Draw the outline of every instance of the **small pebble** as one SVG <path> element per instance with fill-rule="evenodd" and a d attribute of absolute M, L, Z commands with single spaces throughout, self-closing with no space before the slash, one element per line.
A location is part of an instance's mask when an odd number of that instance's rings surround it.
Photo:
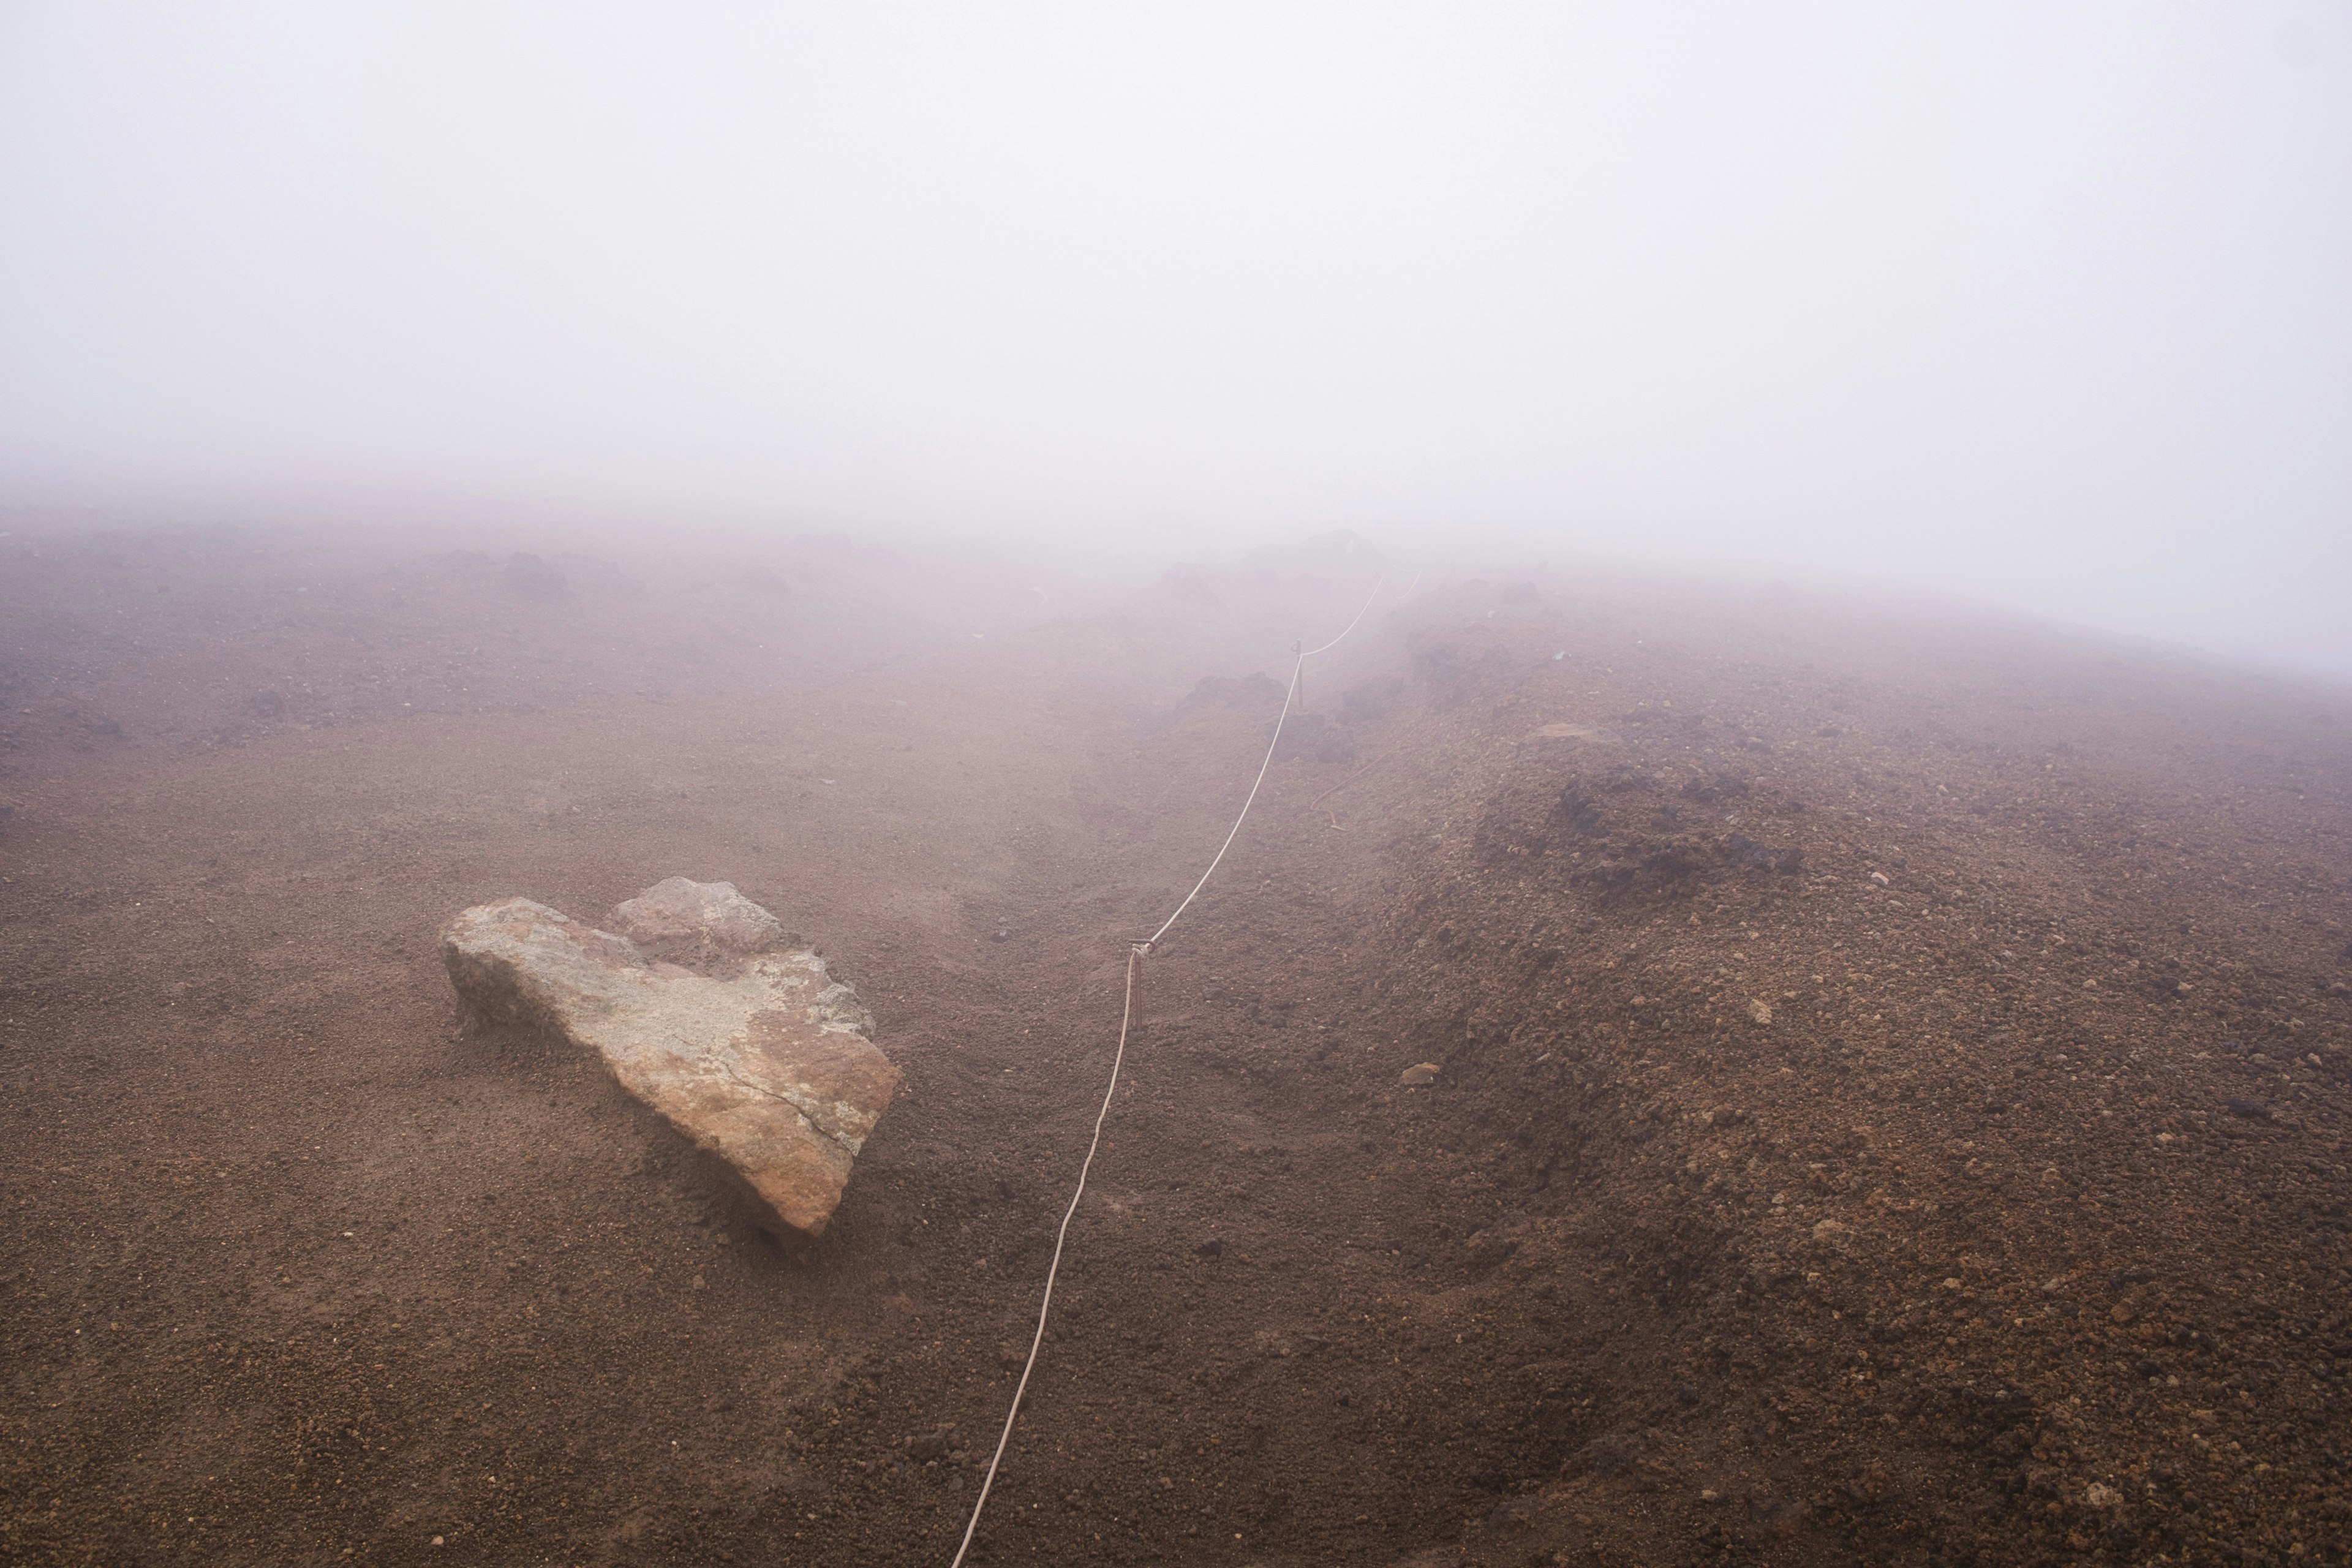
<path fill-rule="evenodd" d="M 1408 1068 L 1400 1074 L 1399 1083 L 1407 1087 L 1425 1086 L 1435 1081 L 1441 1069 L 1435 1063 L 1422 1063 Z"/>

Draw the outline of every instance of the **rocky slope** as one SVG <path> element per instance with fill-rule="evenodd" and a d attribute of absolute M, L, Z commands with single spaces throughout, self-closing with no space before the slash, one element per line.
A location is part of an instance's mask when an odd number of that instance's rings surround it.
<path fill-rule="evenodd" d="M 2324 705 L 2202 730 L 2178 713 L 2210 678 L 2122 674 L 2057 706 L 2029 685 L 1987 713 L 1982 658 L 1863 675 L 1727 657 L 1696 627 L 1679 647 L 1612 645 L 1569 617 L 1507 606 L 1425 618 L 1413 636 L 1430 709 L 1390 744 L 1468 763 L 1390 847 L 1397 861 L 1381 994 L 1413 1010 L 1440 1079 L 1393 1111 L 1461 1138 L 1494 1193 L 1487 1224 L 1446 1243 L 1490 1309 L 1553 1317 L 1560 1341 L 1519 1375 L 1577 1412 L 1560 1474 L 1528 1484 L 1468 1535 L 1474 1561 L 2128 1561 L 2336 1559 L 2347 1543 L 2342 1378 L 2352 1373 L 2346 1116 L 2352 1064 L 2346 736 Z"/>
<path fill-rule="evenodd" d="M 1223 872 L 1143 968 L 1135 1041 L 1024 1416 L 980 1538 L 981 1563 L 2298 1563 L 2344 1557 L 2347 1012 L 2352 704 L 2343 693 L 2034 632 L 1758 592 L 1556 578 L 1432 585 L 1308 671 L 1308 710 Z M 123 566 L 47 562 L 39 600 L 75 626 L 9 626 L 26 726 L 0 743 L 0 1558 L 28 1563 L 946 1562 L 1004 1407 L 1117 1028 L 1125 954 L 1200 875 L 1263 754 L 1291 641 L 1354 613 L 1359 561 L 1181 574 L 1109 616 L 908 645 L 880 666 L 648 697 L 596 694 L 593 617 L 488 579 L 464 603 L 518 606 L 551 671 L 544 703 L 334 705 L 255 721 L 217 647 L 131 651 Z M 434 938 L 452 910 L 510 895 L 596 911 L 677 870 L 727 881 L 824 945 L 906 1076 L 816 1245 L 777 1248 L 580 1054 L 459 1026 Z M 415 672 L 349 635 L 257 644 L 337 691 L 392 690 Z M 473 611 L 384 593 L 389 631 L 455 647 Z M 659 658 L 652 616 L 608 626 L 615 668 Z M 317 580 L 220 587 L 256 616 Z M 68 708 L 121 718 L 119 737 L 52 725 Z"/>

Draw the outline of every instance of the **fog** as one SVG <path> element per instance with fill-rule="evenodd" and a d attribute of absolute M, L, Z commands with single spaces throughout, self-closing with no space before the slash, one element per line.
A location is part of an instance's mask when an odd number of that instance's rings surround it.
<path fill-rule="evenodd" d="M 1346 526 L 1402 556 L 1444 548 L 1920 588 L 2264 662 L 2352 671 L 2352 13 L 2340 5 L 1850 6 L 12 5 L 0 26 L 0 519 L 294 516 L 383 522 L 429 514 L 960 539 L 1128 569 Z"/>

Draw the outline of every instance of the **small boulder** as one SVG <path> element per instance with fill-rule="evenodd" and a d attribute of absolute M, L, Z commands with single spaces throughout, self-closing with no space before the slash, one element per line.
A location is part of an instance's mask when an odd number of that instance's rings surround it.
<path fill-rule="evenodd" d="M 700 967 L 724 965 L 793 941 L 771 912 L 741 895 L 730 882 L 696 883 L 683 877 L 671 877 L 614 907 L 606 921 L 612 930 L 654 958 Z"/>
<path fill-rule="evenodd" d="M 697 1144 L 724 1159 L 785 1226 L 812 1237 L 821 1234 L 838 1204 L 856 1157 L 897 1089 L 901 1074 L 870 1041 L 871 1019 L 849 986 L 832 978 L 818 953 L 788 942 L 775 918 L 729 886 L 670 879 L 618 907 L 612 922 L 632 935 L 595 929 L 520 897 L 464 910 L 443 931 L 443 958 L 459 998 L 478 1016 L 546 1030 L 597 1055 L 624 1088 Z"/>

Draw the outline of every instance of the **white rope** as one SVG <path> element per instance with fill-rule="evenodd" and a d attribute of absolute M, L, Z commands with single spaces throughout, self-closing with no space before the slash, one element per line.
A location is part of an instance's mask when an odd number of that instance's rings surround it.
<path fill-rule="evenodd" d="M 1265 757 L 1235 823 L 1201 879 L 1163 924 L 1142 942 L 1142 949 L 1147 952 L 1176 921 L 1205 886 L 1236 837 L 1253 804 L 1278 745 L 1279 737 L 1297 689 L 1299 673 L 1298 665 L 1295 664 L 1289 685 L 1286 689 L 1284 709 L 1278 718 Z"/>
<path fill-rule="evenodd" d="M 1031 1347 L 967 1526 L 950 1568 L 961 1568 L 969 1552 L 1007 1446 L 1041 1348 L 1068 1229 L 1080 1203 L 1121 1072 L 1130 1026 L 1136 965 L 1198 896 L 1237 837 L 1266 774 L 1298 686 L 1304 659 L 1330 650 L 1349 635 L 1369 609 L 1386 578 L 1377 580 L 1364 605 L 1339 636 L 1317 649 L 1297 651 L 1284 706 L 1264 759 L 1239 815 L 1208 868 L 1177 909 L 1149 939 L 1129 944 L 1121 1023 L 1110 1076 L 1074 1193 L 1058 1228 Z"/>
<path fill-rule="evenodd" d="M 1371 592 L 1357 614 L 1335 638 L 1317 649 L 1297 652 L 1282 710 L 1259 770 L 1237 818 L 1203 875 L 1163 924 L 1141 944 L 1146 953 L 1176 921 L 1205 886 L 1231 846 L 1245 820 L 1275 754 L 1282 729 L 1298 689 L 1304 658 L 1329 651 L 1349 635 L 1369 609 L 1385 581 L 1384 575 L 1376 581 Z"/>
<path fill-rule="evenodd" d="M 1068 1228 L 1080 1202 L 1118 1083 L 1131 1018 L 1135 968 L 1144 951 L 1140 945 L 1130 945 L 1127 968 L 1126 993 L 1118 1047 L 1106 1095 L 1094 1124 L 1092 1136 L 1073 1195 L 1060 1223 L 1033 1341 L 1001 1435 L 951 1568 L 960 1568 L 969 1550 L 1005 1449 L 1041 1347 Z"/>
<path fill-rule="evenodd" d="M 1377 580 L 1370 594 L 1355 616 L 1331 641 L 1315 649 L 1306 651 L 1299 658 L 1318 656 L 1336 647 L 1349 635 L 1370 608 L 1385 579 L 1384 575 Z"/>

